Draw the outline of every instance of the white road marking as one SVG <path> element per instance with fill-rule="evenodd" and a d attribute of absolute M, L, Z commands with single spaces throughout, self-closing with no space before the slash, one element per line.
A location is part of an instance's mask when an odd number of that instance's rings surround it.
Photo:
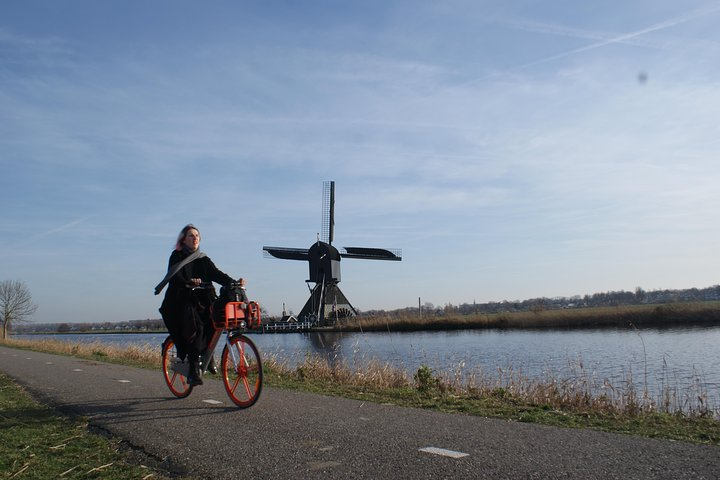
<path fill-rule="evenodd" d="M 129 380 L 122 379 L 118 379 L 117 382 L 122 383 L 131 383 L 131 381 Z"/>
<path fill-rule="evenodd" d="M 201 401 L 203 401 L 203 402 L 214 405 L 220 405 L 224 403 L 221 401 L 210 399 L 206 399 Z"/>
<path fill-rule="evenodd" d="M 46 365 L 53 365 L 53 362 L 45 362 Z"/>
<path fill-rule="evenodd" d="M 76 368 L 72 371 L 77 372 L 81 372 L 84 370 L 77 368 Z"/>
<path fill-rule="evenodd" d="M 426 447 L 424 448 L 418 449 L 423 452 L 444 456 L 457 459 L 462 457 L 469 456 L 469 454 L 461 452 L 444 449 L 440 448 L 432 447 Z"/>

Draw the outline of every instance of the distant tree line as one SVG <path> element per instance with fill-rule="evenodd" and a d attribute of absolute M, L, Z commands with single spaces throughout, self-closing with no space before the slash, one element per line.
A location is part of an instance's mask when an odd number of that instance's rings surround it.
<path fill-rule="evenodd" d="M 162 331 L 166 330 L 162 319 L 147 319 L 143 320 L 134 320 L 119 322 L 112 322 L 92 323 L 88 322 L 70 323 L 40 323 L 26 324 L 16 327 L 15 333 L 70 333 L 93 332 L 103 333 L 120 331 L 125 332 L 137 332 Z"/>
<path fill-rule="evenodd" d="M 711 287 L 700 289 L 696 288 L 675 290 L 666 289 L 662 290 L 646 291 L 638 286 L 634 292 L 624 291 L 612 291 L 581 296 L 563 297 L 541 297 L 524 300 L 478 303 L 464 303 L 457 305 L 447 304 L 443 306 L 436 306 L 429 302 L 425 302 L 421 307 L 409 307 L 390 311 L 382 310 L 371 310 L 363 312 L 363 315 L 373 316 L 377 315 L 417 313 L 420 311 L 424 314 L 431 315 L 460 314 L 464 315 L 502 313 L 512 312 L 553 310 L 562 309 L 629 305 L 660 304 L 690 302 L 720 301 L 720 284 Z"/>
<path fill-rule="evenodd" d="M 478 303 L 466 303 L 455 305 L 436 306 L 426 301 L 422 306 L 390 310 L 369 310 L 361 313 L 366 316 L 389 315 L 418 314 L 442 316 L 448 314 L 470 315 L 528 311 L 536 311 L 593 307 L 691 302 L 720 301 L 720 284 L 711 287 L 700 289 L 662 290 L 646 291 L 639 287 L 634 292 L 624 291 L 613 291 L 581 296 L 547 298 L 543 297 L 524 300 Z M 96 332 L 100 333 L 113 332 L 142 332 L 166 330 L 162 319 L 147 319 L 118 322 L 88 323 L 26 323 L 15 328 L 15 333 L 63 333 Z M 267 316 L 267 312 L 263 309 L 264 321 L 272 322 L 279 319 Z"/>

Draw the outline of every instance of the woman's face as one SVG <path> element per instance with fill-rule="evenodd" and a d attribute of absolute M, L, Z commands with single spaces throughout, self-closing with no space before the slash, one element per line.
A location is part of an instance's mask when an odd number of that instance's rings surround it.
<path fill-rule="evenodd" d="M 198 249 L 200 241 L 200 235 L 196 229 L 192 229 L 192 228 L 187 231 L 183 240 L 183 244 L 188 247 L 192 252 Z"/>

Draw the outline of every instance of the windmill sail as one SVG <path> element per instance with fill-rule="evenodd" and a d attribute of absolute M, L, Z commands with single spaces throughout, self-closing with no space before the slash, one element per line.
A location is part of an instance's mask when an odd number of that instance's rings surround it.
<path fill-rule="evenodd" d="M 272 257 L 281 259 L 294 260 L 301 260 L 308 261 L 308 249 L 295 248 L 283 247 L 278 247 L 264 246 L 263 249 L 266 257 Z"/>
<path fill-rule="evenodd" d="M 334 181 L 327 181 L 323 183 L 323 197 L 322 214 L 321 235 L 320 240 L 331 245 L 334 238 L 334 197 L 335 185 Z"/>
<path fill-rule="evenodd" d="M 368 259 L 401 261 L 402 257 L 400 250 L 394 249 L 371 248 L 365 247 L 343 247 L 344 252 L 340 252 L 341 257 L 345 258 Z"/>

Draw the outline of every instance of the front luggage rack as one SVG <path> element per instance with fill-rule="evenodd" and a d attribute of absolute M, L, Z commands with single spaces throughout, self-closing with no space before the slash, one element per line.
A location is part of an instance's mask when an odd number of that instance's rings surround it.
<path fill-rule="evenodd" d="M 227 302 L 224 307 L 224 312 L 214 318 L 214 324 L 216 328 L 225 330 L 234 329 L 257 329 L 262 325 L 260 307 L 256 301 L 249 302 Z"/>

